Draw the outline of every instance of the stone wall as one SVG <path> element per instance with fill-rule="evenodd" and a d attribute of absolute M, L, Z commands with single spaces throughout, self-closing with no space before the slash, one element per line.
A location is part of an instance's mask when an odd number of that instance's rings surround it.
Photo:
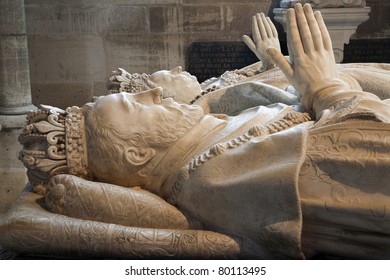
<path fill-rule="evenodd" d="M 168 69 L 181 65 L 185 67 L 187 51 L 191 42 L 214 41 L 240 41 L 243 34 L 250 34 L 251 16 L 260 11 L 272 17 L 272 9 L 278 4 L 278 0 L 160 0 L 33 0 L 25 0 L 27 31 L 28 37 L 33 104 L 43 103 L 54 105 L 63 108 L 70 105 L 80 105 L 90 100 L 93 95 L 102 95 L 105 90 L 105 80 L 110 72 L 120 66 L 131 72 L 148 73 L 161 69 Z M 387 0 L 367 0 L 368 5 L 372 4 L 373 11 L 369 22 L 359 30 L 359 36 L 366 37 L 388 26 L 389 4 Z"/>
<path fill-rule="evenodd" d="M 192 41 L 236 41 L 241 39 L 242 34 L 250 32 L 250 16 L 259 11 L 270 12 L 271 0 L 262 1 L 254 0 L 232 1 L 222 0 L 213 1 L 197 0 L 167 0 L 163 1 L 151 0 L 69 0 L 65 1 L 55 0 L 25 0 L 33 100 L 34 104 L 47 103 L 61 107 L 82 104 L 90 100 L 91 96 L 105 93 L 105 81 L 109 72 L 121 66 L 131 72 L 144 72 L 148 73 L 161 69 L 173 68 L 179 65 L 185 66 L 186 50 Z"/>
<path fill-rule="evenodd" d="M 366 0 L 367 6 L 371 7 L 370 19 L 362 24 L 357 28 L 357 32 L 352 37 L 352 39 L 373 39 L 390 38 L 390 0 Z"/>

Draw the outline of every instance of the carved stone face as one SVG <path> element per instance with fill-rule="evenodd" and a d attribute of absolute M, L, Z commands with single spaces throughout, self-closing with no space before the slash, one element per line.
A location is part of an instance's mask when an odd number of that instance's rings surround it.
<path fill-rule="evenodd" d="M 204 115 L 201 106 L 177 103 L 170 98 L 161 99 L 162 88 L 156 88 L 136 94 L 124 93 L 111 94 L 97 99 L 88 118 L 90 170 L 99 180 L 125 186 L 142 185 L 143 179 L 134 173 L 147 164 L 157 155 L 162 154 L 169 149 L 171 145 L 187 134 L 190 129 L 194 128 Z"/>
<path fill-rule="evenodd" d="M 106 120 L 122 131 L 131 129 L 136 131 L 140 131 L 139 127 L 144 131 L 151 131 L 157 129 L 163 131 L 165 126 L 172 125 L 179 128 L 187 116 L 193 116 L 194 112 L 198 121 L 202 114 L 200 107 L 175 102 L 170 98 L 162 99 L 162 88 L 156 88 L 154 89 L 135 94 L 129 93 L 124 93 L 112 94 L 98 99 L 96 102 L 95 110 Z"/>
<path fill-rule="evenodd" d="M 191 75 L 187 72 L 182 70 L 180 66 L 176 68 L 171 70 L 163 70 L 153 73 L 150 77 L 152 81 L 162 87 L 174 92 L 175 96 L 175 100 L 185 103 L 188 103 L 201 92 L 201 88 L 195 76 Z"/>

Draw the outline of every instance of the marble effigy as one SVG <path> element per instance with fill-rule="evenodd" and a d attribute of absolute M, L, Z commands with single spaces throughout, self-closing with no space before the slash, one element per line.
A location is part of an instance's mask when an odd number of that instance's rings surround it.
<path fill-rule="evenodd" d="M 284 57 L 276 45 L 256 47 L 275 35 L 270 21 L 260 14 L 252 19 L 254 34 L 245 40 L 264 61 L 240 70 L 230 72 L 199 85 L 193 77 L 180 69 L 159 71 L 147 77 L 135 77 L 123 70 L 113 73 L 109 86 L 111 93 L 81 107 L 70 107 L 65 110 L 46 106 L 28 114 L 28 123 L 19 139 L 23 146 L 20 158 L 27 168 L 30 186 L 0 221 L 0 245 L 7 249 L 36 256 L 78 258 L 232 258 L 295 259 L 312 258 L 321 253 L 344 258 L 388 259 L 390 255 L 387 207 L 390 203 L 389 190 L 390 119 L 388 83 L 390 79 L 390 66 L 386 64 L 335 65 L 330 37 L 320 13 L 312 11 L 310 5 L 297 5 L 288 11 L 289 59 Z M 185 83 L 190 104 L 173 100 Z M 140 81 L 150 78 L 158 87 L 144 88 L 151 85 Z"/>

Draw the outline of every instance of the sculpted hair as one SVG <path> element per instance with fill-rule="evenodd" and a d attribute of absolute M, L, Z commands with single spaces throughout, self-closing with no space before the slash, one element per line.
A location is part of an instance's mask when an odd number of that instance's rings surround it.
<path fill-rule="evenodd" d="M 124 135 L 114 126 L 101 118 L 102 117 L 93 110 L 95 103 L 90 103 L 83 106 L 84 112 L 88 147 L 89 167 L 94 177 L 100 181 L 105 181 L 105 174 L 113 174 L 118 173 L 118 170 L 122 170 L 126 167 L 128 172 L 133 173 L 137 172 L 137 168 L 129 169 L 126 164 L 125 157 L 126 146 L 132 145 L 135 147 L 139 146 L 141 140 L 135 135 Z M 102 161 L 108 163 L 110 164 L 98 164 Z"/>
<path fill-rule="evenodd" d="M 128 147 L 151 147 L 157 150 L 167 148 L 181 138 L 193 127 L 199 122 L 203 115 L 203 110 L 198 106 L 188 106 L 186 110 L 180 110 L 167 101 L 166 108 L 171 108 L 176 114 L 161 114 L 158 123 L 151 127 L 144 127 L 135 125 L 129 123 L 128 129 L 119 129 L 118 126 L 109 122 L 100 116 L 94 108 L 95 103 L 91 103 L 84 106 L 83 110 L 85 118 L 88 148 L 89 162 L 89 166 L 92 173 L 98 180 L 108 182 L 103 178 L 107 174 L 117 174 L 121 170 L 125 170 L 127 176 L 133 175 L 138 177 L 143 176 L 142 170 L 146 166 L 132 166 L 127 162 L 126 152 Z M 130 106 L 139 106 L 136 102 Z"/>

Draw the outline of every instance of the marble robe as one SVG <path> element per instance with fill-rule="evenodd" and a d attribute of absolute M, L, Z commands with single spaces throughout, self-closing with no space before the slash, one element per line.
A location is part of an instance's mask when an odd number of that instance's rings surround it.
<path fill-rule="evenodd" d="M 390 258 L 390 231 L 388 210 L 390 203 L 390 107 L 388 102 L 370 93 L 351 90 L 340 92 L 331 96 L 319 96 L 313 105 L 319 109 L 317 122 L 309 122 L 272 134 L 256 137 L 234 149 L 228 149 L 219 155 L 205 161 L 193 171 L 175 191 L 174 200 L 180 209 L 204 223 L 206 227 L 216 231 L 244 236 L 256 244 L 258 257 L 269 259 L 314 257 L 318 253 L 341 256 L 347 258 Z M 268 107 L 260 107 L 247 110 L 236 116 L 238 120 L 246 119 L 245 127 L 275 121 L 293 108 L 279 104 Z"/>

